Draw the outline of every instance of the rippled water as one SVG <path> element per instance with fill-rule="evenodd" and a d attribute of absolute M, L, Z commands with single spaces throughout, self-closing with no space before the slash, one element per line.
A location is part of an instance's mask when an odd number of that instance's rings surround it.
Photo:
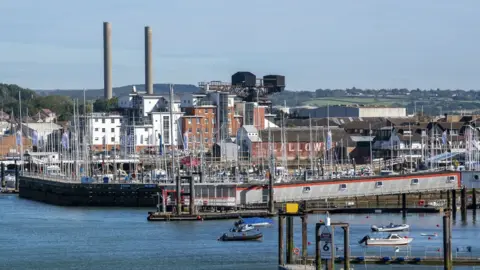
<path fill-rule="evenodd" d="M 70 208 L 48 205 L 21 199 L 14 195 L 0 195 L 0 269 L 194 269 L 277 269 L 277 228 L 264 229 L 264 240 L 260 242 L 219 242 L 215 240 L 232 225 L 233 221 L 214 221 L 173 223 L 147 222 L 146 214 L 149 209 L 109 208 Z M 409 215 L 406 220 L 412 227 L 412 231 L 403 234 L 415 238 L 410 252 L 412 256 L 425 256 L 426 247 L 430 248 L 428 255 L 442 256 L 436 249 L 442 246 L 441 231 L 442 218 L 440 214 Z M 364 255 L 364 250 L 357 245 L 357 241 L 367 234 L 372 224 L 398 223 L 403 222 L 400 215 L 334 215 L 331 221 L 346 222 L 351 224 L 352 257 Z M 460 246 L 472 246 L 474 255 L 480 257 L 479 229 L 475 223 L 476 217 L 469 213 L 467 224 L 461 224 L 459 214 L 453 228 L 453 248 Z M 313 241 L 314 223 L 325 217 L 313 215 L 309 217 L 309 241 Z M 369 249 L 369 255 L 374 253 L 388 256 L 394 253 L 392 248 L 381 249 Z M 296 220 L 295 245 L 301 247 L 300 220 Z M 369 265 L 367 269 L 388 269 L 407 268 L 400 266 L 383 266 Z M 441 237 L 430 239 L 419 234 L 435 232 Z M 340 229 L 336 234 L 337 242 L 342 242 Z M 312 244 L 309 248 L 309 254 L 313 254 L 314 248 Z M 355 269 L 365 269 L 364 266 L 354 265 Z"/>

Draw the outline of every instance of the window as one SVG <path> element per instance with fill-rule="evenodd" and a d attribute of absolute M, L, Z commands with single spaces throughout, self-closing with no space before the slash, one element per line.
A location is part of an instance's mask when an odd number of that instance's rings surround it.
<path fill-rule="evenodd" d="M 100 129 L 96 128 L 95 127 L 95 131 L 98 131 Z"/>
<path fill-rule="evenodd" d="M 479 175 L 474 175 L 474 180 L 478 181 L 479 179 Z"/>
<path fill-rule="evenodd" d="M 448 176 L 447 182 L 448 181 L 450 183 L 454 182 L 456 179 L 456 177 L 454 176 Z"/>
<path fill-rule="evenodd" d="M 200 124 L 200 118 L 197 118 L 196 121 L 197 124 Z"/>
<path fill-rule="evenodd" d="M 163 139 L 165 144 L 170 144 L 170 133 L 169 131 L 170 127 L 169 116 L 163 116 Z"/>
<path fill-rule="evenodd" d="M 115 142 L 115 137 L 111 137 L 111 142 Z"/>
<path fill-rule="evenodd" d="M 115 128 L 111 128 L 111 131 L 112 133 L 115 132 Z"/>
<path fill-rule="evenodd" d="M 418 185 L 418 179 L 412 179 L 411 181 L 411 185 Z"/>
<path fill-rule="evenodd" d="M 98 122 L 98 119 L 96 118 L 93 120 L 96 122 Z"/>
<path fill-rule="evenodd" d="M 144 131 L 147 132 L 148 132 L 148 128 L 145 128 Z"/>
<path fill-rule="evenodd" d="M 339 187 L 340 191 L 348 190 L 347 189 L 347 185 L 345 184 L 340 184 Z"/>
<path fill-rule="evenodd" d="M 205 138 L 205 143 L 208 143 L 209 139 L 207 138 Z"/>
<path fill-rule="evenodd" d="M 105 132 L 105 128 L 102 128 L 102 132 Z"/>
<path fill-rule="evenodd" d="M 105 119 L 102 119 L 102 123 L 105 123 Z"/>
<path fill-rule="evenodd" d="M 212 118 L 212 124 L 215 125 L 215 118 Z"/>
<path fill-rule="evenodd" d="M 190 127 L 188 130 L 189 134 L 190 133 L 192 132 L 192 128 Z"/>
<path fill-rule="evenodd" d="M 378 181 L 377 183 L 376 181 L 375 187 L 377 188 L 381 188 L 383 186 L 383 182 L 382 181 Z"/>
<path fill-rule="evenodd" d="M 309 187 L 304 187 L 302 192 L 305 193 L 309 193 L 311 190 L 311 188 Z"/>
<path fill-rule="evenodd" d="M 190 124 L 192 123 L 191 119 L 188 119 L 187 123 L 188 121 L 188 124 Z"/>
<path fill-rule="evenodd" d="M 208 133 L 208 127 L 206 127 L 205 130 L 206 133 Z"/>
<path fill-rule="evenodd" d="M 112 118 L 111 121 L 111 123 L 115 123 L 115 119 Z"/>
<path fill-rule="evenodd" d="M 201 131 L 200 127 L 199 129 L 198 127 L 196 130 L 197 133 L 200 133 Z"/>
<path fill-rule="evenodd" d="M 97 137 L 95 137 L 95 141 L 98 141 L 100 139 Z"/>
<path fill-rule="evenodd" d="M 208 125 L 208 119 L 206 117 L 204 123 L 205 121 L 205 125 Z"/>

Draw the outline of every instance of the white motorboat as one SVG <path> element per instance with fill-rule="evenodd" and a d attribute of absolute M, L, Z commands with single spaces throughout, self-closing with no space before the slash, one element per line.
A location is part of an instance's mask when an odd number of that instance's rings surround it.
<path fill-rule="evenodd" d="M 384 226 L 380 226 L 372 225 L 371 230 L 374 232 L 394 232 L 405 231 L 409 229 L 409 225 L 407 224 L 395 224 L 391 223 L 388 225 Z"/>
<path fill-rule="evenodd" d="M 431 237 L 435 237 L 439 235 L 436 233 L 421 233 L 421 236 Z"/>
<path fill-rule="evenodd" d="M 397 234 L 391 234 L 384 238 L 371 238 L 368 235 L 363 238 L 359 241 L 359 245 L 365 243 L 365 245 L 370 246 L 394 246 L 407 245 L 413 241 L 413 238 L 404 237 L 400 236 Z"/>
<path fill-rule="evenodd" d="M 234 232 L 245 232 L 250 231 L 255 229 L 255 227 L 253 225 L 249 224 L 241 224 L 231 230 Z"/>

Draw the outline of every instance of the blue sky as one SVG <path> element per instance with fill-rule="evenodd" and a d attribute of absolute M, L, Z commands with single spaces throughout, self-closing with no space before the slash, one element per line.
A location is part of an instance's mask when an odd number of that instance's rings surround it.
<path fill-rule="evenodd" d="M 88 0 L 76 1 L 54 0 L 2 0 L 0 22 L 2 33 L 0 37 L 0 82 L 13 83 L 35 89 L 74 89 L 103 87 L 102 22 L 109 21 L 112 25 L 113 86 L 144 83 L 143 27 L 150 25 L 153 32 L 154 74 L 156 83 L 170 82 L 196 84 L 200 81 L 215 80 L 228 81 L 235 71 L 248 70 L 260 76 L 272 73 L 286 75 L 287 89 L 310 90 L 321 88 L 342 88 L 355 86 L 362 88 L 379 88 L 383 87 L 480 89 L 480 51 L 478 27 L 480 23 L 480 0 L 451 1 L 443 0 L 354 0 L 332 1 L 310 0 L 295 1 L 287 0 L 178 0 L 170 1 L 148 0 Z"/>

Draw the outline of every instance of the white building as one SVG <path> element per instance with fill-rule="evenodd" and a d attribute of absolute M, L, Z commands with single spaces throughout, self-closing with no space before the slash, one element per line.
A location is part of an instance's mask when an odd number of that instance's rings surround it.
<path fill-rule="evenodd" d="M 86 134 L 82 135 L 80 141 L 90 144 L 92 148 L 99 149 L 103 149 L 105 145 L 107 147 L 120 144 L 120 128 L 122 124 L 123 120 L 122 115 L 114 113 L 92 113 L 86 116 L 86 125 L 82 118 L 80 129 L 80 134 L 82 134 L 85 129 Z"/>
<path fill-rule="evenodd" d="M 407 117 L 406 108 L 398 107 L 373 106 L 363 105 L 336 105 L 334 106 L 328 106 L 313 108 L 293 108 L 290 110 L 292 114 L 297 114 L 302 117 L 322 118 L 331 117 L 388 117 Z"/>
<path fill-rule="evenodd" d="M 62 129 L 63 128 L 59 125 L 52 122 L 47 122 L 49 123 L 22 123 L 22 130 L 23 134 L 29 138 L 32 138 L 35 131 L 37 132 L 38 146 L 42 147 L 48 145 L 48 141 L 49 135 Z"/>

